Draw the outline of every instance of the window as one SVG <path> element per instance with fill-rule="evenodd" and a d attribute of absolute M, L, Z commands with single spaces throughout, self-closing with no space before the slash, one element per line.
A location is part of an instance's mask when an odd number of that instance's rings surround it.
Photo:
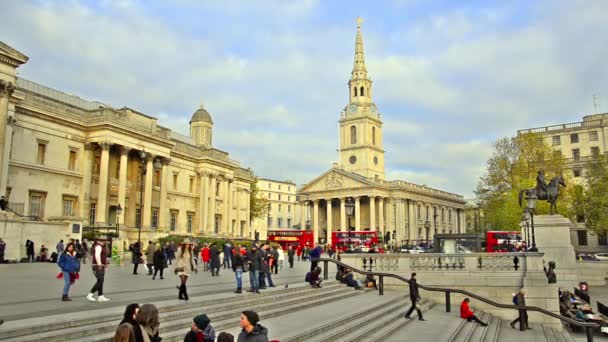
<path fill-rule="evenodd" d="M 278 199 L 280 202 L 281 198 L 281 194 L 278 194 Z"/>
<path fill-rule="evenodd" d="M 44 215 L 44 202 L 46 195 L 45 193 L 39 192 L 30 192 L 29 215 L 32 216 L 42 218 Z"/>
<path fill-rule="evenodd" d="M 187 231 L 188 233 L 192 233 L 193 220 L 194 214 L 190 212 L 188 213 L 187 214 Z"/>
<path fill-rule="evenodd" d="M 281 190 L 281 185 L 279 184 L 278 186 L 278 190 Z"/>
<path fill-rule="evenodd" d="M 577 231 L 578 242 L 579 246 L 586 246 L 587 244 L 587 232 L 584 230 L 581 230 Z"/>
<path fill-rule="evenodd" d="M 571 144 L 572 143 L 577 143 L 579 142 L 579 138 L 578 133 L 574 133 L 570 135 Z"/>
<path fill-rule="evenodd" d="M 561 150 L 554 150 L 553 153 L 553 158 L 556 159 L 560 159 L 562 158 L 562 154 Z"/>
<path fill-rule="evenodd" d="M 221 191 L 220 187 L 221 183 L 220 182 L 216 182 L 216 196 L 220 196 L 220 189 Z"/>
<path fill-rule="evenodd" d="M 281 204 L 278 204 L 278 210 L 280 213 L 281 209 Z"/>
<path fill-rule="evenodd" d="M 288 196 L 288 201 L 290 201 L 290 196 Z"/>
<path fill-rule="evenodd" d="M 592 158 L 599 158 L 600 154 L 600 150 L 599 147 L 595 146 L 593 147 L 591 147 L 591 154 Z"/>
<path fill-rule="evenodd" d="M 552 145 L 561 145 L 561 137 L 559 136 L 553 136 L 552 139 Z"/>
<path fill-rule="evenodd" d="M 271 199 L 271 193 L 268 193 L 268 199 Z"/>
<path fill-rule="evenodd" d="M 598 132 L 596 131 L 591 131 L 593 132 L 589 132 L 589 141 L 598 141 Z"/>
<path fill-rule="evenodd" d="M 154 170 L 153 185 L 154 186 L 159 187 L 160 185 L 161 175 L 161 171 L 159 170 Z"/>
<path fill-rule="evenodd" d="M 271 183 L 268 183 L 268 189 L 271 189 Z"/>
<path fill-rule="evenodd" d="M 292 228 L 292 220 L 293 219 L 289 218 L 287 220 L 287 228 Z"/>
<path fill-rule="evenodd" d="M 350 127 L 350 132 L 351 144 L 356 144 L 357 142 L 357 132 L 356 125 L 355 127 L 354 125 Z"/>
<path fill-rule="evenodd" d="M 601 233 L 597 235 L 598 243 L 599 246 L 607 246 L 608 244 L 608 235 L 605 233 Z"/>
<path fill-rule="evenodd" d="M 278 217 L 280 218 L 277 218 L 277 227 L 280 228 L 282 227 L 282 218 Z"/>
<path fill-rule="evenodd" d="M 290 191 L 290 186 L 288 186 L 288 191 Z"/>
<path fill-rule="evenodd" d="M 362 85 L 360 88 L 360 96 L 364 96 L 364 88 Z"/>
<path fill-rule="evenodd" d="M 177 190 L 178 179 L 178 175 L 179 174 L 175 173 L 173 175 L 173 189 L 176 190 Z"/>
<path fill-rule="evenodd" d="M 141 208 L 136 208 L 136 215 L 135 213 L 136 219 L 136 223 L 135 221 L 136 228 L 141 228 L 141 222 L 142 224 L 141 215 Z"/>
<path fill-rule="evenodd" d="M 580 150 L 578 149 L 572 149 L 572 158 L 575 160 L 579 160 L 580 158 Z"/>
<path fill-rule="evenodd" d="M 582 170 L 580 168 L 577 168 L 573 169 L 573 176 L 576 177 L 581 177 L 582 175 Z"/>
<path fill-rule="evenodd" d="M 153 208 L 152 211 L 151 225 L 153 229 L 159 228 L 158 227 L 158 222 L 159 212 L 158 208 Z"/>
<path fill-rule="evenodd" d="M 288 213 L 291 213 L 291 205 L 288 205 L 288 211 L 287 209 Z"/>
<path fill-rule="evenodd" d="M 70 216 L 74 216 L 74 212 L 76 211 L 75 204 L 76 206 L 76 198 L 72 196 L 64 196 L 63 199 L 63 216 L 66 217 Z"/>
<path fill-rule="evenodd" d="M 37 155 L 37 164 L 43 165 L 45 162 L 46 147 L 46 143 L 39 142 L 38 144 Z"/>
<path fill-rule="evenodd" d="M 372 127 L 372 145 L 375 145 L 376 143 L 376 132 L 375 127 Z"/>
<path fill-rule="evenodd" d="M 96 203 L 90 203 L 89 219 L 89 223 L 91 226 L 95 224 L 96 208 Z"/>
<path fill-rule="evenodd" d="M 69 156 L 68 169 L 73 171 L 74 170 L 76 169 L 76 165 L 77 153 L 75 150 L 70 150 L 69 152 Z"/>
<path fill-rule="evenodd" d="M 356 98 L 357 94 L 357 88 L 356 87 L 352 88 L 354 89 L 354 95 Z"/>
<path fill-rule="evenodd" d="M 171 211 L 170 216 L 170 229 L 171 231 L 175 231 L 176 230 L 177 222 L 177 218 L 178 212 L 176 211 Z"/>
<path fill-rule="evenodd" d="M 189 191 L 190 193 L 194 193 L 194 182 L 195 178 L 191 176 L 189 180 Z"/>

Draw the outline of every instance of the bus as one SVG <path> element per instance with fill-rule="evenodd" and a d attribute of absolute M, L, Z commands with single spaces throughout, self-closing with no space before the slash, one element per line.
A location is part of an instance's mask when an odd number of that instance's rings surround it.
<path fill-rule="evenodd" d="M 367 252 L 379 243 L 377 231 L 351 231 L 349 232 L 332 232 L 332 244 L 335 249 L 341 252 L 343 252 L 349 249 L 353 249 L 360 248 L 363 252 Z"/>
<path fill-rule="evenodd" d="M 486 252 L 515 252 L 522 244 L 521 232 L 497 231 L 488 231 L 486 234 Z"/>
<path fill-rule="evenodd" d="M 283 250 L 287 250 L 291 246 L 297 247 L 299 246 L 303 247 L 307 246 L 313 249 L 313 231 L 309 230 L 268 230 L 267 237 L 268 235 L 268 241 L 271 242 L 277 243 L 281 246 Z"/>

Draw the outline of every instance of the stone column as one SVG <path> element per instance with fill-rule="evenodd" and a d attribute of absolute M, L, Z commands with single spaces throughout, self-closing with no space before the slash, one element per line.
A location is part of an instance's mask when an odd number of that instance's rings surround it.
<path fill-rule="evenodd" d="M 6 193 L 7 178 L 9 162 L 8 157 L 4 157 L 11 154 L 5 153 L 5 149 L 10 148 L 7 143 L 9 136 L 7 136 L 7 124 L 9 112 L 9 100 L 15 88 L 14 84 L 0 79 L 0 154 L 0 175 L 2 175 L 2 179 L 0 179 L 0 195 L 5 195 Z"/>
<path fill-rule="evenodd" d="M 158 222 L 159 230 L 165 231 L 168 230 L 167 227 L 168 205 L 167 200 L 168 202 L 168 180 L 169 164 L 170 160 L 167 158 L 163 158 L 162 162 L 161 177 L 160 201 Z"/>
<path fill-rule="evenodd" d="M 86 222 L 86 226 L 90 221 L 90 198 L 91 186 L 92 170 L 94 155 L 94 151 L 92 143 L 84 143 L 84 155 L 82 167 L 83 172 L 82 187 L 82 205 L 80 209 L 80 215 Z M 93 219 L 96 220 L 96 217 Z"/>
<path fill-rule="evenodd" d="M 361 224 L 360 205 L 360 198 L 361 197 L 357 196 L 355 198 L 355 229 L 356 231 L 360 231 L 361 229 Z"/>
<path fill-rule="evenodd" d="M 118 202 L 123 209 L 123 213 L 120 215 L 118 215 L 118 221 L 121 226 L 123 226 L 125 221 L 126 205 L 126 191 L 127 173 L 128 155 L 130 150 L 131 149 L 125 146 L 122 146 L 121 150 L 119 170 L 119 177 L 118 198 Z"/>
<path fill-rule="evenodd" d="M 347 230 L 346 223 L 346 212 L 345 208 L 346 198 L 340 198 L 340 231 L 344 232 Z"/>
<path fill-rule="evenodd" d="M 317 200 L 313 200 L 313 243 L 317 243 L 318 241 L 319 227 L 319 201 Z"/>
<path fill-rule="evenodd" d="M 236 212 L 235 215 L 235 236 L 242 238 L 245 238 L 244 233 L 246 233 L 241 231 L 241 222 L 240 218 L 241 214 L 240 205 L 240 194 L 241 190 L 239 187 L 235 187 L 234 191 L 235 191 Z"/>
<path fill-rule="evenodd" d="M 384 198 L 380 196 L 378 202 L 379 208 L 378 212 L 379 230 L 382 234 L 381 240 L 384 241 L 384 237 L 386 229 L 385 230 L 384 223 Z"/>
<path fill-rule="evenodd" d="M 152 191 L 154 170 L 153 163 L 154 159 L 152 155 L 148 155 L 146 162 L 145 186 L 144 195 L 144 199 L 142 215 L 142 220 L 143 222 L 142 229 L 151 229 Z"/>
<path fill-rule="evenodd" d="M 305 201 L 301 203 L 301 230 L 305 230 L 306 228 L 307 210 L 307 205 L 308 205 L 307 201 Z"/>
<path fill-rule="evenodd" d="M 376 231 L 375 214 L 375 204 L 376 198 L 375 196 L 371 196 L 369 197 L 370 201 L 369 209 L 370 211 L 370 231 Z"/>
<path fill-rule="evenodd" d="M 207 214 L 206 210 L 208 206 L 207 197 L 206 198 L 207 192 L 207 183 L 208 176 L 207 172 L 203 171 L 199 174 L 199 196 L 198 219 L 198 233 L 204 233 L 205 231 L 207 218 Z"/>
<path fill-rule="evenodd" d="M 215 234 L 215 228 L 216 196 L 216 175 L 211 174 L 209 180 L 209 206 L 208 227 L 207 232 Z"/>
<path fill-rule="evenodd" d="M 326 199 L 326 212 L 327 220 L 326 218 L 327 226 L 327 233 L 326 240 L 328 244 L 332 244 L 332 199 L 330 198 L 328 199 Z"/>
<path fill-rule="evenodd" d="M 232 190 L 233 186 L 232 185 L 233 180 L 234 179 L 230 178 L 226 180 L 226 205 L 227 209 L 226 211 L 227 229 L 227 233 L 230 234 L 234 234 L 232 223 Z"/>
<path fill-rule="evenodd" d="M 413 240 L 418 239 L 418 228 L 417 230 L 418 225 L 417 220 L 415 216 L 415 202 L 411 199 L 407 201 L 408 205 L 408 219 L 409 231 L 409 235 L 406 239 Z"/>
<path fill-rule="evenodd" d="M 108 183 L 109 151 L 111 144 L 107 142 L 101 142 L 100 145 L 102 149 L 100 165 L 100 169 L 98 195 L 96 213 L 96 224 L 104 225 L 106 224 L 107 210 L 107 195 Z"/>

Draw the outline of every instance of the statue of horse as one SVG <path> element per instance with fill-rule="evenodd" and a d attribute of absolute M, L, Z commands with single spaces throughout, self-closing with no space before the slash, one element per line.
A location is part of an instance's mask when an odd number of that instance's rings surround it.
<path fill-rule="evenodd" d="M 520 208 L 522 205 L 524 193 L 526 197 L 530 197 L 531 195 L 535 195 L 538 200 L 544 200 L 550 203 L 550 214 L 552 215 L 557 214 L 557 210 L 556 203 L 559 196 L 559 186 L 566 186 L 564 178 L 560 174 L 560 176 L 553 177 L 547 186 L 546 196 L 544 193 L 539 195 L 536 188 L 526 189 L 520 190 L 519 195 L 519 202 Z"/>

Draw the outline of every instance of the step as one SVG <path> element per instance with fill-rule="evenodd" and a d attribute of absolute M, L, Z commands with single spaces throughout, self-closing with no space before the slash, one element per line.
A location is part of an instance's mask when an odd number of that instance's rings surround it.
<path fill-rule="evenodd" d="M 260 294 L 252 294 L 248 293 L 240 295 L 229 293 L 223 294 L 222 298 L 215 298 L 208 296 L 194 297 L 187 303 L 176 300 L 165 302 L 155 303 L 159 309 L 161 320 L 172 321 L 172 315 L 177 315 L 179 319 L 180 312 L 185 312 L 189 315 L 200 312 L 201 308 L 230 307 L 238 307 L 244 302 L 253 304 L 264 301 L 270 297 L 285 299 L 314 293 L 310 286 L 297 286 L 290 289 L 277 289 L 264 291 Z M 19 335 L 5 341 L 12 342 L 38 341 L 42 337 L 46 341 L 65 341 L 64 336 L 68 334 L 72 339 L 90 334 L 93 329 L 97 333 L 112 332 L 116 330 L 116 325 L 122 318 L 123 307 L 117 307 L 111 315 L 93 316 L 82 319 L 56 322 L 46 326 L 42 325 L 43 330 L 38 330 L 35 335 L 31 335 L 31 328 L 21 328 L 21 331 L 11 331 L 11 333 Z M 336 282 L 324 286 L 324 291 L 341 291 L 345 287 Z M 30 334 L 24 336 L 24 332 Z"/>
<path fill-rule="evenodd" d="M 498 336 L 500 333 L 501 325 L 502 321 L 500 318 L 493 316 L 492 315 L 488 321 L 488 326 L 483 340 L 480 341 L 487 342 L 497 342 L 498 340 Z"/>
<path fill-rule="evenodd" d="M 444 306 L 440 305 L 436 305 L 426 312 L 424 312 L 424 317 L 426 321 L 419 321 L 414 319 L 409 323 L 399 329 L 392 335 L 387 337 L 383 342 L 398 342 L 419 340 L 422 341 L 447 341 L 452 332 L 462 323 L 460 318 L 450 314 L 446 314 Z"/>
<path fill-rule="evenodd" d="M 471 323 L 475 325 L 475 327 L 472 333 L 468 338 L 467 341 L 471 342 L 475 342 L 484 341 L 484 339 L 490 327 L 490 321 L 492 317 L 490 314 L 483 312 L 480 311 L 478 312 L 480 320 L 481 320 L 489 325 L 485 327 L 484 327 L 474 322 Z"/>

